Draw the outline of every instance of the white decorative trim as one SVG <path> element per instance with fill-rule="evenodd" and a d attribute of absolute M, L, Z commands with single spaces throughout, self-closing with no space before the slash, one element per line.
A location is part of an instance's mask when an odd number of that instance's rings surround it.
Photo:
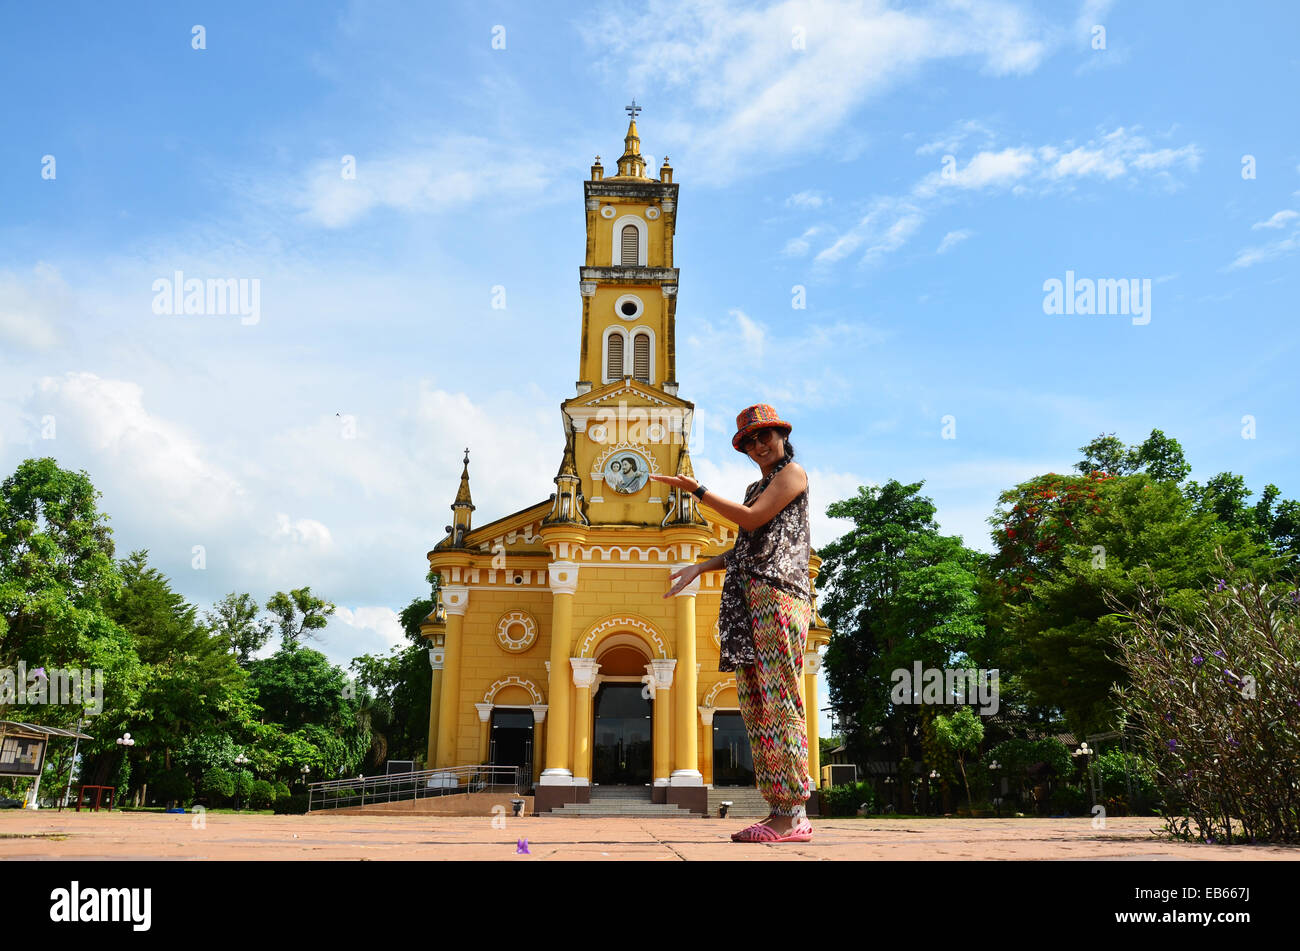
<path fill-rule="evenodd" d="M 663 636 L 646 620 L 635 615 L 625 614 L 626 615 L 611 616 L 599 621 L 585 632 L 580 641 L 579 656 L 591 658 L 595 643 L 613 629 L 630 629 L 641 632 L 657 649 L 660 658 L 668 658 L 668 653 Z"/>
<path fill-rule="evenodd" d="M 574 779 L 571 771 L 566 768 L 552 768 L 543 770 L 538 781 L 538 785 L 549 786 L 574 786 Z"/>
<path fill-rule="evenodd" d="M 548 575 L 550 588 L 553 593 L 567 593 L 572 594 L 577 591 L 579 566 L 576 562 L 556 560 L 550 563 L 548 567 Z"/>
<path fill-rule="evenodd" d="M 536 640 L 538 632 L 538 625 L 536 621 L 528 612 L 520 610 L 513 610 L 503 615 L 498 621 L 496 635 L 499 644 L 504 650 L 515 653 L 519 653 L 528 649 Z M 510 637 L 509 630 L 514 623 L 523 626 L 523 635 L 517 639 Z"/>
<path fill-rule="evenodd" d="M 625 294 L 617 298 L 614 304 L 614 312 L 620 319 L 630 322 L 637 320 L 645 314 L 645 307 L 644 303 L 640 297 L 634 294 Z M 636 308 L 635 313 L 630 316 L 624 313 L 622 304 L 629 301 L 633 302 Z"/>
<path fill-rule="evenodd" d="M 644 213 L 646 218 L 650 220 L 655 220 L 659 217 L 660 213 L 658 208 L 651 206 L 646 209 Z"/>
<path fill-rule="evenodd" d="M 593 281 L 580 281 L 580 293 L 582 297 L 593 297 L 597 288 L 597 282 Z"/>
<path fill-rule="evenodd" d="M 596 211 L 600 206 L 600 199 L 595 197 L 586 198 L 586 208 L 590 211 Z"/>
<path fill-rule="evenodd" d="M 589 410 L 588 415 L 594 415 L 594 408 L 601 404 L 627 394 L 631 394 L 640 400 L 665 406 L 672 406 L 670 402 L 638 389 L 630 383 L 626 383 L 622 387 L 610 391 L 583 407 L 575 407 L 570 409 L 570 414 L 585 409 Z"/>
<path fill-rule="evenodd" d="M 481 723 L 486 723 L 489 721 L 493 707 L 493 703 L 475 703 L 474 705 L 478 712 L 479 718 Z"/>
<path fill-rule="evenodd" d="M 732 677 L 715 683 L 703 700 L 703 706 L 711 708 L 715 706 L 714 701 L 719 694 L 728 687 L 736 687 L 737 683 L 736 678 Z"/>
<path fill-rule="evenodd" d="M 804 665 L 804 673 L 815 675 L 819 672 L 822 666 L 822 658 L 820 652 L 811 650 L 805 652 L 803 661 Z"/>
<path fill-rule="evenodd" d="M 704 785 L 702 775 L 699 770 L 689 769 L 681 769 L 679 770 L 674 770 L 671 775 L 669 785 L 675 787 L 680 786 L 699 787 Z"/>
<path fill-rule="evenodd" d="M 601 216 L 607 219 L 612 219 L 616 213 L 615 209 L 610 205 L 605 205 L 600 210 Z"/>
<path fill-rule="evenodd" d="M 496 694 L 503 688 L 509 686 L 520 686 L 527 690 L 535 703 L 539 704 L 543 703 L 544 698 L 540 690 L 530 680 L 514 675 L 508 675 L 493 682 L 486 690 L 484 696 L 484 702 L 493 704 Z"/>
<path fill-rule="evenodd" d="M 617 267 L 630 265 L 624 265 L 621 259 L 622 245 L 622 231 L 624 226 L 631 225 L 637 229 L 638 235 L 638 260 L 634 266 L 646 266 L 648 259 L 648 229 L 646 223 L 639 215 L 626 214 L 614 220 L 612 227 L 611 258 L 610 266 Z"/>
<path fill-rule="evenodd" d="M 721 648 L 720 637 L 720 619 L 715 619 L 712 631 L 712 637 L 716 647 Z"/>
<path fill-rule="evenodd" d="M 671 689 L 673 682 L 675 667 L 677 663 L 676 658 L 662 658 L 660 659 L 652 659 L 649 666 L 653 669 L 653 676 L 657 689 Z"/>
<path fill-rule="evenodd" d="M 466 612 L 468 604 L 470 588 L 466 585 L 443 585 L 440 589 L 440 593 L 445 610 L 448 615 L 463 616 Z"/>
<path fill-rule="evenodd" d="M 573 683 L 575 687 L 581 689 L 590 688 L 601 664 L 591 657 L 571 657 L 570 661 L 573 669 Z"/>
<path fill-rule="evenodd" d="M 675 297 L 679 287 L 675 284 L 665 284 L 661 286 L 662 296 L 667 299 Z"/>
<path fill-rule="evenodd" d="M 545 722 L 548 710 L 548 704 L 533 704 L 531 707 L 535 720 L 535 724 L 540 724 Z"/>
<path fill-rule="evenodd" d="M 445 648 L 430 648 L 430 661 L 432 670 L 443 670 L 445 662 Z"/>
<path fill-rule="evenodd" d="M 701 722 L 705 726 L 712 727 L 714 709 L 706 706 L 697 707 Z"/>
<path fill-rule="evenodd" d="M 671 199 L 666 199 L 661 202 L 662 209 L 665 213 L 669 214 L 673 213 L 675 206 L 675 200 Z"/>
<path fill-rule="evenodd" d="M 678 552 L 672 547 L 625 545 L 611 545 L 605 546 L 588 544 L 582 546 L 581 555 L 583 561 L 596 564 L 620 562 L 631 562 L 627 567 L 671 567 L 674 560 L 678 558 Z M 599 561 L 591 556 L 598 551 L 603 557 Z M 650 554 L 656 555 L 656 561 L 650 561 Z M 634 552 L 639 557 L 634 561 L 632 557 Z"/>

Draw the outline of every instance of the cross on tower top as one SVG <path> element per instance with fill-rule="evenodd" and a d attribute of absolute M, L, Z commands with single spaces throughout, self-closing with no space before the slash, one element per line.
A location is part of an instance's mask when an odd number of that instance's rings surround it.
<path fill-rule="evenodd" d="M 636 105 L 635 100 L 633 98 L 631 105 L 625 107 L 625 109 L 629 114 L 632 120 L 635 120 L 637 114 L 641 111 L 644 111 L 642 107 Z"/>

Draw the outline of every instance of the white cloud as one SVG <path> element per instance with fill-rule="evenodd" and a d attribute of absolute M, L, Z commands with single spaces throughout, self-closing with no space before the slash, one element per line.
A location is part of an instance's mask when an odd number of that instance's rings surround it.
<path fill-rule="evenodd" d="M 1300 249 L 1300 230 L 1283 239 L 1260 246 L 1242 249 L 1228 267 L 1229 270 L 1248 267 L 1287 256 Z"/>
<path fill-rule="evenodd" d="M 951 231 L 945 235 L 937 249 L 937 254 L 943 254 L 958 244 L 972 236 L 973 232 L 962 228 L 961 230 Z"/>
<path fill-rule="evenodd" d="M 817 191 L 806 190 L 788 196 L 785 203 L 787 207 L 808 208 L 819 208 L 830 200 Z"/>
<path fill-rule="evenodd" d="M 336 610 L 329 620 L 329 630 L 331 635 L 338 633 L 351 642 L 360 642 L 359 647 L 368 648 L 367 642 L 378 640 L 384 645 L 385 651 L 394 647 L 407 647 L 409 643 L 401 624 L 399 613 L 390 607 L 378 606 L 364 606 L 351 609 L 342 605 L 336 605 Z M 368 651 L 363 649 L 355 653 L 349 653 L 346 660 L 341 662 L 345 665 L 350 658 Z"/>
<path fill-rule="evenodd" d="M 102 378 L 90 372 L 70 372 L 60 377 L 45 377 L 40 380 L 31 406 L 54 417 L 56 436 L 50 448 L 59 450 L 68 445 L 80 446 L 103 465 L 113 468 L 142 504 L 183 524 L 213 526 L 241 512 L 244 489 L 236 478 L 209 459 L 200 441 L 181 427 L 148 410 L 144 404 L 142 386 L 130 381 Z"/>
<path fill-rule="evenodd" d="M 339 228 L 352 224 L 374 209 L 384 207 L 417 214 L 437 213 L 487 198 L 503 201 L 544 191 L 554 165 L 534 149 L 505 146 L 472 136 L 449 136 L 432 147 L 385 155 L 355 154 L 355 178 L 343 178 L 342 157 L 326 159 L 313 163 L 299 182 L 279 183 L 263 197 L 277 205 L 286 194 L 291 205 L 308 221 L 327 228 Z"/>
<path fill-rule="evenodd" d="M 634 13 L 622 6 L 576 26 L 599 55 L 598 66 L 624 86 L 660 89 L 666 101 L 681 98 L 680 112 L 662 126 L 669 146 L 695 181 L 719 183 L 781 163 L 785 157 L 840 143 L 842 127 L 859 106 L 912 76 L 931 63 L 954 60 L 977 62 L 981 71 L 994 76 L 1032 72 L 1045 58 L 1058 32 L 1026 10 L 1001 0 L 971 0 L 903 10 L 879 0 L 788 0 L 759 9 L 726 0 L 680 5 L 654 0 Z"/>
<path fill-rule="evenodd" d="M 1092 178 L 1108 181 L 1148 175 L 1170 187 L 1178 186 L 1169 171 L 1179 165 L 1194 171 L 1199 165 L 1202 150 L 1193 143 L 1174 149 L 1153 149 L 1149 141 L 1132 130 L 1121 127 L 1077 147 L 1071 141 L 1062 145 L 1018 146 L 976 152 L 964 165 L 953 161 L 922 177 L 905 196 L 878 196 L 872 200 L 869 211 L 853 228 L 841 234 L 813 257 L 817 266 L 832 265 L 865 246 L 862 260 L 867 263 L 903 246 L 932 213 L 932 205 L 963 192 L 1009 190 L 1014 194 L 1046 194 L 1056 189 L 1073 187 L 1075 182 Z M 788 252 L 807 253 L 807 235 L 787 242 Z M 947 251 L 963 232 L 952 232 L 952 243 L 946 236 L 939 252 Z"/>
<path fill-rule="evenodd" d="M 937 153 L 954 153 L 959 152 L 969 138 L 977 135 L 983 140 L 985 146 L 991 144 L 995 137 L 993 131 L 977 119 L 966 119 L 955 124 L 949 131 L 938 138 L 917 148 L 916 154 L 921 155 Z"/>
<path fill-rule="evenodd" d="M 314 519 L 304 518 L 293 520 L 285 513 L 279 512 L 275 516 L 275 526 L 271 533 L 272 537 L 278 539 L 286 538 L 295 544 L 327 551 L 335 547 L 329 530 L 324 524 Z"/>
<path fill-rule="evenodd" d="M 0 272 L 0 340 L 24 349 L 40 351 L 52 349 L 63 342 L 60 326 L 76 307 L 72 294 L 56 268 L 42 262 L 36 265 L 30 277 L 21 277 L 11 272 Z"/>
<path fill-rule="evenodd" d="M 728 312 L 736 319 L 741 339 L 747 354 L 758 358 L 762 358 L 766 337 L 766 330 L 756 323 L 742 311 L 738 309 L 733 309 Z"/>
<path fill-rule="evenodd" d="M 1277 212 L 1267 220 L 1258 222 L 1252 225 L 1252 230 L 1263 229 L 1281 229 L 1290 221 L 1300 217 L 1300 213 L 1294 210 L 1286 209 Z"/>
<path fill-rule="evenodd" d="M 806 255 L 810 248 L 809 239 L 824 230 L 816 225 L 807 229 L 798 237 L 789 239 L 782 250 L 782 254 L 786 256 L 797 257 Z"/>

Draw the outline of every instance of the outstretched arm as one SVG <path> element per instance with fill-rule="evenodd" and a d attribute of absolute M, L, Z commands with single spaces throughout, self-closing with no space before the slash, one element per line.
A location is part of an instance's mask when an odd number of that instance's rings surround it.
<path fill-rule="evenodd" d="M 753 531 L 768 522 L 807 487 L 807 476 L 802 467 L 792 461 L 784 467 L 751 505 L 746 505 L 729 500 L 711 491 L 706 492 L 702 502 L 746 531 Z M 688 476 L 652 474 L 650 478 L 691 492 L 699 486 L 698 481 Z"/>

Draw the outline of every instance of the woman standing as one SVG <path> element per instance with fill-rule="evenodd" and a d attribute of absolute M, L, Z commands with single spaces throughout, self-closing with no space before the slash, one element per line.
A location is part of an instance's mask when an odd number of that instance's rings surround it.
<path fill-rule="evenodd" d="M 720 671 L 735 671 L 741 713 L 748 733 L 758 788 L 772 809 L 769 817 L 733 835 L 733 841 L 810 841 L 813 832 L 804 805 L 809 796 L 807 733 L 800 683 L 812 607 L 809 573 L 810 544 L 807 473 L 794 459 L 794 448 L 787 438 L 792 428 L 769 404 L 756 404 L 739 413 L 732 444 L 760 467 L 762 478 L 748 487 L 743 505 L 723 498 L 689 477 L 651 474 L 650 478 L 691 492 L 740 528 L 734 548 L 726 553 L 672 572 L 673 586 L 663 597 L 672 596 L 704 572 L 726 568 L 719 618 L 721 646 Z"/>

